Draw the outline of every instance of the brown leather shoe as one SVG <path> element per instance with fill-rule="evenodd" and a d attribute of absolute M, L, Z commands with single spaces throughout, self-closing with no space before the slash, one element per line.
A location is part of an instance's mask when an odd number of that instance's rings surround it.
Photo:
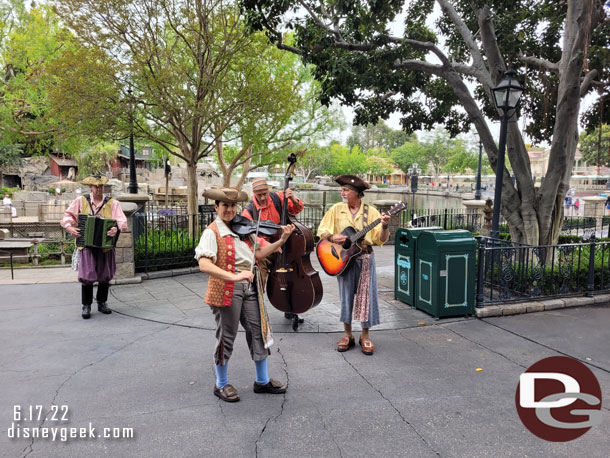
<path fill-rule="evenodd" d="M 371 355 L 374 353 L 375 347 L 370 338 L 364 338 L 360 335 L 359 342 L 359 343 L 362 348 L 362 352 L 366 355 Z"/>
<path fill-rule="evenodd" d="M 337 346 L 337 351 L 340 352 L 344 352 L 355 346 L 355 340 L 353 336 L 349 336 L 345 335 L 338 341 Z"/>
<path fill-rule="evenodd" d="M 226 402 L 236 402 L 240 400 L 240 398 L 237 391 L 232 385 L 228 384 L 222 388 L 214 387 L 214 394 L 222 400 Z"/>
<path fill-rule="evenodd" d="M 257 382 L 254 383 L 253 390 L 255 393 L 259 393 L 280 394 L 287 392 L 287 385 L 284 385 L 280 382 L 274 379 L 269 379 L 269 382 L 266 384 L 260 384 Z"/>

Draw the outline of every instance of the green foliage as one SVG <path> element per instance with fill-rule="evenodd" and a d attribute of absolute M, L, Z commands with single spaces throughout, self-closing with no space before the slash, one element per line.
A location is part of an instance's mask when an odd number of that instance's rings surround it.
<path fill-rule="evenodd" d="M 102 173 L 107 170 L 109 161 L 116 157 L 119 148 L 116 144 L 102 143 L 91 145 L 91 146 L 85 149 L 77 155 L 78 171 L 79 179 L 82 179 L 90 175 L 98 173 Z"/>
<path fill-rule="evenodd" d="M 70 36 L 61 24 L 50 6 L 33 4 L 31 8 L 24 8 L 24 2 L 14 0 L 8 6 L 10 13 L 5 11 L 6 4 L 0 6 L 0 67 L 4 72 L 0 82 L 0 145 L 9 145 L 17 143 L 24 145 L 22 149 L 25 156 L 43 154 L 55 149 L 70 152 L 70 143 L 66 141 L 70 127 L 61 123 L 54 111 L 48 97 L 49 89 L 58 82 L 58 76 L 52 73 L 51 66 L 71 45 Z"/>
<path fill-rule="evenodd" d="M 598 126 L 591 132 L 584 131 L 580 134 L 579 141 L 579 150 L 581 151 L 583 159 L 590 165 L 606 166 L 610 166 L 610 125 L 604 123 L 601 127 L 601 139 L 600 136 L 600 126 Z"/>
<path fill-rule="evenodd" d="M 583 241 L 583 237 L 578 235 L 560 234 L 558 240 L 558 244 L 563 244 L 580 243 Z"/>
<path fill-rule="evenodd" d="M 135 258 L 142 257 L 146 254 L 146 258 L 156 258 L 192 256 L 194 252 L 193 239 L 189 234 L 188 229 L 177 228 L 177 229 L 149 231 L 147 235 L 143 234 L 136 239 L 134 250 L 135 249 Z"/>
<path fill-rule="evenodd" d="M 0 167 L 5 168 L 13 167 L 17 167 L 21 164 L 23 152 L 24 144 L 9 144 L 7 145 L 0 145 Z"/>
<path fill-rule="evenodd" d="M 424 174 L 427 172 L 428 162 L 426 155 L 426 148 L 416 140 L 405 143 L 401 146 L 391 151 L 390 155 L 392 162 L 398 166 L 404 173 L 408 173 L 408 169 L 415 163 L 418 164 Z"/>
<path fill-rule="evenodd" d="M 5 194 L 8 194 L 11 199 L 14 193 L 19 191 L 19 188 L 15 188 L 9 187 L 3 186 L 5 187 L 0 188 L 0 197 L 4 197 Z"/>
<path fill-rule="evenodd" d="M 346 147 L 334 143 L 330 148 L 330 160 L 323 171 L 324 175 L 337 176 L 344 174 L 349 174 L 358 175 L 366 173 L 368 170 L 367 157 L 358 147 L 355 147 L 350 150 Z"/>
<path fill-rule="evenodd" d="M 374 152 L 367 151 L 367 157 L 366 164 L 368 168 L 368 173 L 369 173 L 375 176 L 382 176 L 390 174 L 393 172 L 393 169 L 391 161 L 384 157 L 373 155 L 369 155 Z"/>

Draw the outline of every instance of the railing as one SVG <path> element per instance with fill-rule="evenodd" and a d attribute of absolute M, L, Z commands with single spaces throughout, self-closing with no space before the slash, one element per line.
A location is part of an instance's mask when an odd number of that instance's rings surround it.
<path fill-rule="evenodd" d="M 592 296 L 594 292 L 610 290 L 610 273 L 609 269 L 610 251 L 610 241 L 599 242 L 593 237 L 586 243 L 539 246 L 523 245 L 480 237 L 478 248 L 477 263 L 478 267 L 476 301 L 478 307 L 489 304 L 564 296 L 581 295 Z"/>
<path fill-rule="evenodd" d="M 483 226 L 484 222 L 483 216 L 479 213 L 474 213 L 464 209 L 445 209 L 441 210 L 433 209 L 410 209 L 401 213 L 399 227 L 426 227 L 439 226 L 446 230 L 457 229 L 465 229 L 474 232 L 479 232 Z M 501 223 L 504 223 L 503 218 L 501 218 Z"/>
<path fill-rule="evenodd" d="M 166 209 L 162 207 L 148 205 L 140 212 L 133 214 L 134 260 L 136 272 L 170 269 L 195 266 L 197 262 L 194 258 L 194 251 L 199 241 L 202 231 L 215 219 L 215 212 L 211 206 L 204 206 L 197 215 L 189 215 L 186 211 L 186 207 L 178 206 Z"/>

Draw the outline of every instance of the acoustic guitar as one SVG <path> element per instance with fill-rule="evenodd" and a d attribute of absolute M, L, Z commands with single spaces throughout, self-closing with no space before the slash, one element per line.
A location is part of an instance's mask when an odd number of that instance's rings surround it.
<path fill-rule="evenodd" d="M 316 246 L 316 254 L 324 271 L 329 275 L 334 276 L 340 275 L 347 270 L 353 260 L 357 258 L 363 250 L 360 244 L 368 232 L 382 222 L 380 217 L 357 232 L 351 225 L 345 229 L 340 233 L 348 237 L 342 245 L 334 243 L 324 239 L 321 239 Z M 407 208 L 405 202 L 400 202 L 392 207 L 387 213 L 392 216 Z"/>

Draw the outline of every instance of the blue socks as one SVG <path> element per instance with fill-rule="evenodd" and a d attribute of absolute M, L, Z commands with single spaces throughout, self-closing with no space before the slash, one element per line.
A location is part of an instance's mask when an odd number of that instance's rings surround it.
<path fill-rule="evenodd" d="M 221 389 L 222 388 L 228 384 L 228 363 L 224 364 L 226 365 L 217 365 L 215 366 L 216 370 L 216 379 L 217 377 L 216 384 L 217 388 Z"/>
<path fill-rule="evenodd" d="M 267 359 L 259 361 L 255 361 L 256 373 L 256 382 L 263 385 L 268 384 L 269 380 L 267 368 Z"/>
<path fill-rule="evenodd" d="M 269 381 L 267 366 L 267 359 L 259 361 L 255 361 L 256 375 L 256 382 L 263 385 L 268 383 Z M 228 363 L 224 365 L 215 365 L 216 375 L 216 385 L 218 389 L 222 388 L 228 384 Z"/>

